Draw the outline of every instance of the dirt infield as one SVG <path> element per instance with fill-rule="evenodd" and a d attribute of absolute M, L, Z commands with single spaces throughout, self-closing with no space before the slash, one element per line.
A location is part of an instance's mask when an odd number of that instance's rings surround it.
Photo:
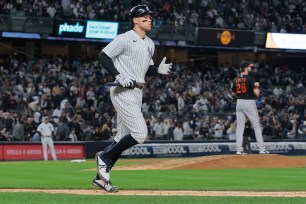
<path fill-rule="evenodd" d="M 126 159 L 119 161 L 130 165 L 127 165 L 114 167 L 114 170 L 150 170 L 185 169 L 228 169 L 251 168 L 275 168 L 298 167 L 306 167 L 306 158 L 291 157 L 273 154 L 265 155 L 252 154 L 250 155 L 225 155 L 207 156 L 191 158 L 166 158 L 148 159 L 132 159 L 134 160 Z M 134 162 L 134 164 L 128 164 Z"/>
<path fill-rule="evenodd" d="M 117 193 L 108 193 L 102 190 L 78 190 L 56 189 L 57 190 L 49 189 L 44 190 L 32 189 L 0 189 L 0 192 L 39 192 L 57 194 L 68 194 L 91 195 L 121 195 L 140 196 L 138 195 L 145 196 L 227 196 L 225 197 L 232 196 L 255 197 L 306 197 L 306 192 L 266 192 L 244 191 L 155 191 L 127 190 L 123 190 Z"/>
<path fill-rule="evenodd" d="M 290 157 L 272 154 L 268 155 L 261 155 L 256 154 L 252 155 L 226 155 L 208 156 L 192 158 L 165 158 L 143 159 L 121 159 L 122 166 L 115 166 L 112 170 L 156 170 L 179 169 L 227 169 L 250 168 L 277 168 L 300 167 L 306 167 L 306 158 Z M 57 189 L 56 190 L 50 189 L 0 189 L 0 192 L 37 192 L 54 193 L 71 194 L 94 195 L 145 195 L 168 196 L 225 196 L 235 196 L 258 197 L 306 197 L 306 191 L 294 192 L 266 192 L 244 191 L 159 191 L 123 190 L 117 193 L 107 193 L 102 190 L 79 190 Z M 87 169 L 87 171 L 97 171 L 94 167 L 93 169 Z"/>

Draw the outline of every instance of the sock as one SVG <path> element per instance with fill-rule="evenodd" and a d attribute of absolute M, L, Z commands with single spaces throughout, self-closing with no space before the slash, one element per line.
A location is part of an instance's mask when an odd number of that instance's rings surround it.
<path fill-rule="evenodd" d="M 118 143 L 114 140 L 113 141 L 113 142 L 103 150 L 106 152 L 112 147 Z M 118 159 L 120 156 L 119 154 L 119 157 L 112 159 L 112 164 L 115 164 Z"/>
<path fill-rule="evenodd" d="M 123 151 L 130 148 L 131 147 L 139 143 L 130 135 L 132 134 L 127 134 L 129 135 L 124 136 L 121 140 L 109 149 L 107 150 L 103 156 L 104 157 L 111 160 L 112 162 L 116 162 L 117 160 L 120 156 Z M 111 164 L 114 165 L 114 164 L 115 163 Z"/>

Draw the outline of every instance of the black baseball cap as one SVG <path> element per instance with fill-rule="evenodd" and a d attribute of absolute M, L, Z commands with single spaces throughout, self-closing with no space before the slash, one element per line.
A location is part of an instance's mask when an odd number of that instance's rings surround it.
<path fill-rule="evenodd" d="M 247 67 L 251 65 L 252 67 L 253 65 L 254 64 L 248 61 L 242 61 L 239 66 L 240 70 L 241 71 L 242 71 Z"/>

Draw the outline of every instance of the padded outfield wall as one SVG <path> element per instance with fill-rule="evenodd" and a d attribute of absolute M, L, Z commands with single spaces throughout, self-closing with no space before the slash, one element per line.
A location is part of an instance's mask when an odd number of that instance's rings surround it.
<path fill-rule="evenodd" d="M 155 141 L 153 142 L 145 142 L 147 143 L 137 145 L 123 152 L 121 157 L 128 158 L 147 158 L 170 157 L 193 157 L 211 155 L 228 155 L 236 153 L 236 146 L 234 142 L 214 142 L 192 141 L 177 142 L 161 141 Z M 104 149 L 112 141 L 103 141 L 95 142 L 91 141 L 89 142 L 55 142 L 55 148 L 58 159 L 86 159 L 93 158 L 96 152 Z M 4 160 L 8 161 L 13 160 L 43 160 L 42 145 L 38 142 L 2 142 L 0 145 L 0 160 Z M 306 155 L 306 141 L 267 141 L 265 144 L 268 151 L 272 154 L 287 155 L 287 156 L 294 155 L 296 156 L 301 155 Z M 254 155 L 258 153 L 258 149 L 256 143 L 252 141 L 251 146 Z M 48 149 L 49 159 L 51 156 L 50 152 Z"/>

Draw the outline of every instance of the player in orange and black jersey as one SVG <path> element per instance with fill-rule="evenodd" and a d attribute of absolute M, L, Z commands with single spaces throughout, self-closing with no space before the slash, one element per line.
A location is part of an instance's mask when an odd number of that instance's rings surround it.
<path fill-rule="evenodd" d="M 255 99 L 260 95 L 259 83 L 255 81 L 253 77 L 249 76 L 249 74 L 252 70 L 253 64 L 247 61 L 242 61 L 240 64 L 240 76 L 236 77 L 233 83 L 232 90 L 232 95 L 237 98 L 236 111 L 237 124 L 236 137 L 237 154 L 243 154 L 245 153 L 242 146 L 243 142 L 243 134 L 245 127 L 246 116 L 249 119 L 254 129 L 258 147 L 260 154 L 268 154 L 269 152 L 265 150 L 264 144 L 262 136 L 262 131 L 260 126 L 258 113 Z"/>

